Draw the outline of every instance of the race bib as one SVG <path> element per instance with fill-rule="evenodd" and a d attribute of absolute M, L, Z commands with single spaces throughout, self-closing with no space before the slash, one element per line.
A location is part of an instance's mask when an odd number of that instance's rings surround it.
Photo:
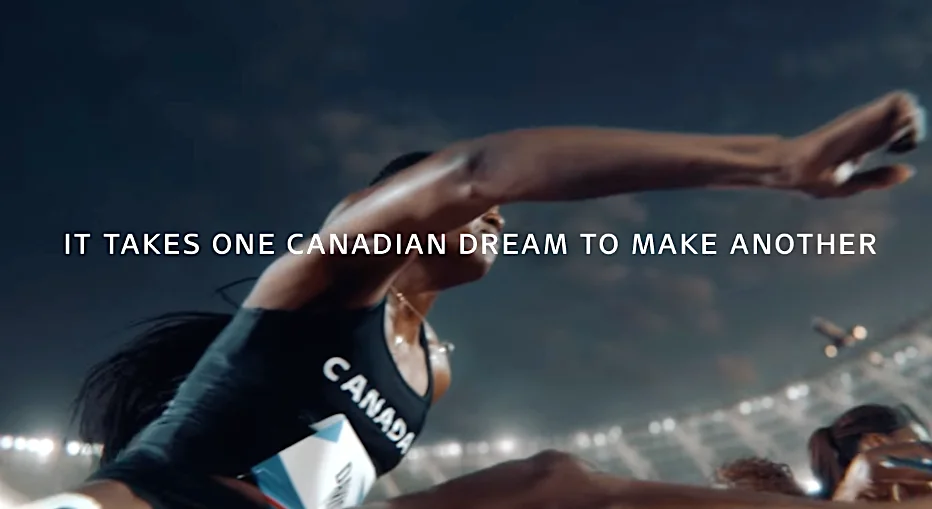
<path fill-rule="evenodd" d="M 348 419 L 341 413 L 310 426 L 315 430 L 314 434 L 294 444 L 273 457 L 255 466 L 252 470 L 260 489 L 265 495 L 271 505 L 278 509 L 340 509 L 360 505 L 376 481 L 376 474 L 374 466 Z"/>

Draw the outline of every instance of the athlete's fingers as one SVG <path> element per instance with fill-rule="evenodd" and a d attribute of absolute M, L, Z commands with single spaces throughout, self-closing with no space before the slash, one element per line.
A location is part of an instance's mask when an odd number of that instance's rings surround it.
<path fill-rule="evenodd" d="M 901 184 L 913 177 L 915 170 L 911 167 L 907 165 L 891 165 L 877 168 L 855 174 L 842 184 L 837 187 L 836 191 L 831 193 L 831 197 L 843 197 L 850 196 L 867 191 L 885 189 Z"/>
<path fill-rule="evenodd" d="M 904 92 L 897 92 L 886 96 L 874 102 L 845 114 L 819 129 L 814 134 L 819 149 L 816 156 L 817 166 L 835 167 L 845 161 L 854 160 L 874 150 L 887 147 L 900 140 L 914 140 L 917 144 L 924 132 L 924 116 L 914 96 Z M 910 143 L 900 141 L 895 147 L 898 151 L 908 147 Z"/>
<path fill-rule="evenodd" d="M 919 144 L 925 140 L 927 133 L 927 114 L 925 108 L 917 104 L 913 114 L 911 125 L 905 128 L 895 136 L 893 140 L 887 148 L 888 152 L 899 154 L 908 152 L 917 148 Z"/>

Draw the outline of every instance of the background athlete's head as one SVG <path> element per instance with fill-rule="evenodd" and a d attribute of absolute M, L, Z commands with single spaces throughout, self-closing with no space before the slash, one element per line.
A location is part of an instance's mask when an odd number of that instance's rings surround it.
<path fill-rule="evenodd" d="M 810 438 L 808 445 L 811 469 L 823 488 L 822 496 L 830 498 L 844 477 L 850 465 L 859 454 L 881 446 L 919 441 L 920 437 L 902 410 L 885 405 L 867 404 L 849 409 L 827 426 L 816 430 Z"/>
<path fill-rule="evenodd" d="M 445 234 L 447 251 L 445 256 L 435 255 L 419 256 L 405 267 L 402 277 L 416 278 L 419 287 L 429 291 L 441 290 L 477 280 L 488 273 L 501 246 L 496 245 L 494 250 L 490 249 L 483 250 L 481 244 L 470 254 L 460 255 L 460 235 L 464 233 L 470 234 L 480 241 L 483 235 L 491 235 L 497 238 L 501 232 L 505 223 L 498 206 L 493 206 L 479 216 L 467 223 L 449 232 L 434 232 Z M 405 154 L 389 162 L 370 183 L 369 187 L 344 199 L 331 211 L 325 224 L 379 187 L 399 174 L 432 157 L 432 152 L 421 151 Z"/>

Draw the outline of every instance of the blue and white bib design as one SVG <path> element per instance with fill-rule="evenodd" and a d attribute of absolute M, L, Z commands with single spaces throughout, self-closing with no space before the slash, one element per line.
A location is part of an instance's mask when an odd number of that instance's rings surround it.
<path fill-rule="evenodd" d="M 376 471 L 365 449 L 349 421 L 344 415 L 338 414 L 311 426 L 315 430 L 314 434 L 298 442 L 251 469 L 260 489 L 275 509 L 343 509 L 361 504 L 376 481 Z"/>

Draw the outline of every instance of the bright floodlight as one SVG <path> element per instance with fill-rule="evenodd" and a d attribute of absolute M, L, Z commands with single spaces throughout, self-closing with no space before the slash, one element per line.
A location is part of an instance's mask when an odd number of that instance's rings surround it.
<path fill-rule="evenodd" d="M 667 418 L 663 420 L 662 425 L 663 430 L 668 432 L 672 432 L 676 427 L 676 423 L 674 419 L 672 418 Z"/>
<path fill-rule="evenodd" d="M 446 454 L 453 457 L 457 457 L 461 455 L 463 451 L 461 443 L 454 442 L 447 445 L 446 450 Z"/>
<path fill-rule="evenodd" d="M 655 421 L 650 423 L 648 429 L 651 434 L 656 434 L 660 433 L 662 429 L 662 425 L 658 422 Z"/>
<path fill-rule="evenodd" d="M 827 358 L 835 358 L 838 354 L 838 348 L 834 345 L 828 345 L 824 348 L 824 352 Z"/>
<path fill-rule="evenodd" d="M 618 440 L 622 435 L 623 431 L 620 426 L 615 426 L 610 428 L 608 432 L 608 439 L 613 440 Z"/>
<path fill-rule="evenodd" d="M 4 436 L 0 438 L 0 449 L 7 450 L 13 447 L 14 440 L 12 436 Z"/>
<path fill-rule="evenodd" d="M 575 439 L 576 445 L 580 448 L 588 448 L 591 444 L 591 440 L 588 434 L 581 432 L 576 435 Z"/>
<path fill-rule="evenodd" d="M 808 478 L 801 481 L 800 485 L 801 484 L 807 494 L 814 495 L 819 493 L 822 491 L 822 487 L 821 483 L 817 480 L 813 478 Z"/>
<path fill-rule="evenodd" d="M 596 433 L 593 437 L 593 444 L 596 446 L 603 446 L 607 443 L 607 438 L 605 434 L 601 433 Z"/>
<path fill-rule="evenodd" d="M 71 441 L 66 444 L 66 453 L 71 456 L 77 456 L 81 451 L 81 442 Z"/>
<path fill-rule="evenodd" d="M 497 448 L 499 452 L 506 454 L 513 452 L 516 448 L 516 444 L 514 440 L 509 438 L 505 438 L 500 440 L 497 445 Z"/>
<path fill-rule="evenodd" d="M 35 451 L 38 455 L 43 456 L 47 456 L 54 452 L 55 448 L 55 444 L 53 440 L 46 438 L 37 441 Z"/>
<path fill-rule="evenodd" d="M 851 334 L 853 338 L 859 341 L 862 341 L 866 339 L 868 334 L 867 329 L 861 325 L 857 325 L 852 328 Z"/>
<path fill-rule="evenodd" d="M 788 399 L 793 400 L 797 400 L 805 397 L 809 395 L 810 390 L 809 386 L 805 384 L 800 384 L 791 386 L 786 389 L 786 395 Z"/>
<path fill-rule="evenodd" d="M 13 449 L 20 451 L 26 450 L 27 446 L 27 442 L 26 438 L 22 437 L 16 437 L 14 440 Z"/>
<path fill-rule="evenodd" d="M 753 409 L 751 402 L 747 401 L 746 401 L 739 403 L 739 413 L 743 415 L 747 415 L 751 413 Z"/>

